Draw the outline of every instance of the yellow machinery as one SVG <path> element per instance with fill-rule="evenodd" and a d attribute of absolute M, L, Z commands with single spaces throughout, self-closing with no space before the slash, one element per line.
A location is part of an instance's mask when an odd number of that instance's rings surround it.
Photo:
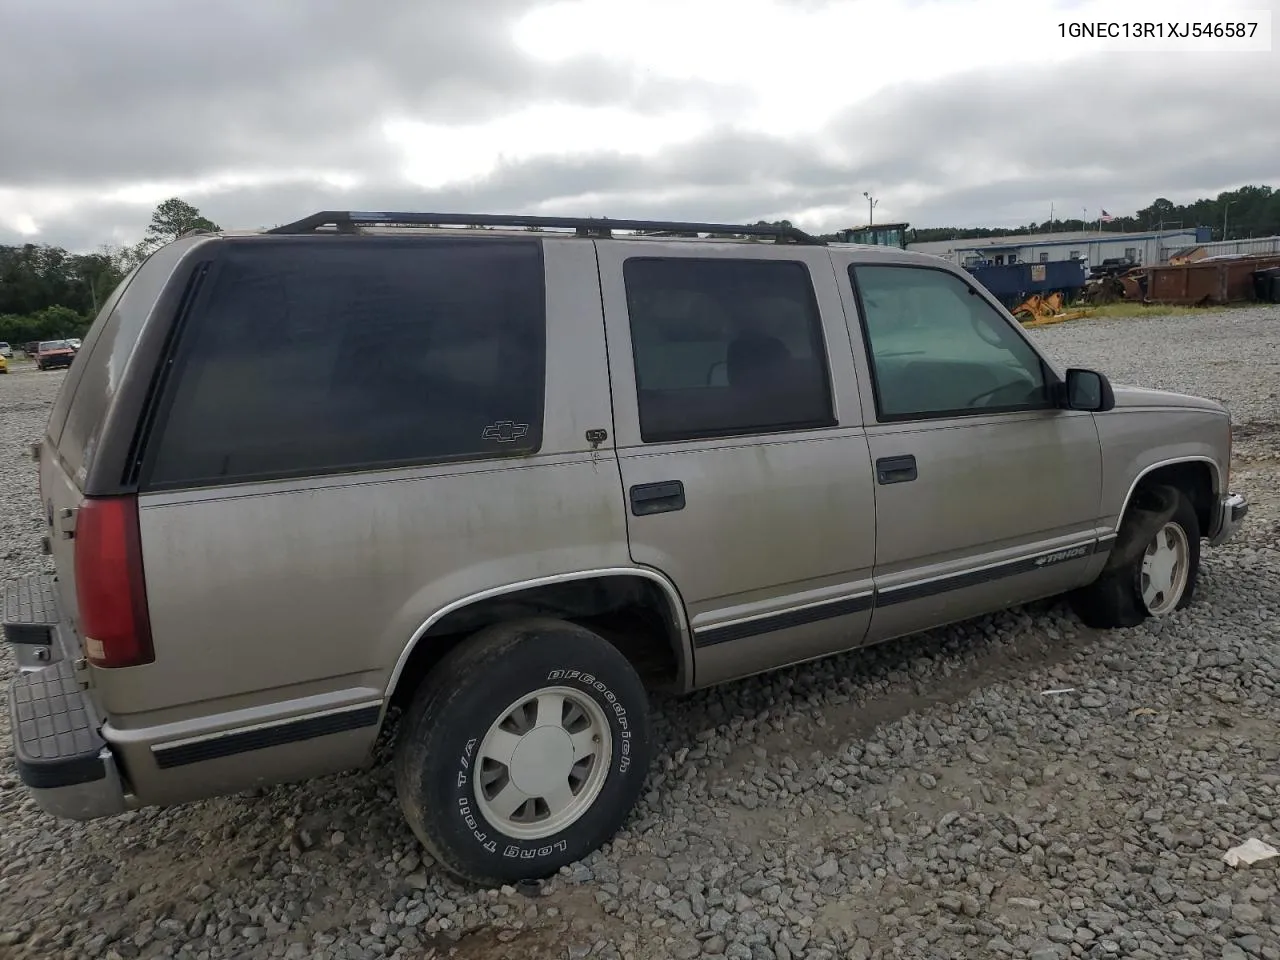
<path fill-rule="evenodd" d="M 1047 297 L 1032 295 L 1012 310 L 1013 315 L 1026 327 L 1038 327 L 1084 317 L 1090 315 L 1091 311 L 1086 309 L 1063 311 L 1063 300 L 1061 294 L 1055 292 Z"/>

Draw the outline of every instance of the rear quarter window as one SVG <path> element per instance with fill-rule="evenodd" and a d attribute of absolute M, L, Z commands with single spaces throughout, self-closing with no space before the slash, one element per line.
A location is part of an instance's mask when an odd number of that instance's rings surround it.
<path fill-rule="evenodd" d="M 82 487 L 102 425 L 125 379 L 125 371 L 151 314 L 178 267 L 197 240 L 179 240 L 158 249 L 112 292 L 83 341 L 77 357 L 65 379 L 52 411 L 48 431 L 69 475 Z"/>
<path fill-rule="evenodd" d="M 148 442 L 142 480 L 144 489 L 202 486 L 528 454 L 541 443 L 545 355 L 545 296 L 539 239 L 325 238 L 266 238 L 229 243 L 213 270 L 208 298 L 182 334 L 152 440 Z"/>
<path fill-rule="evenodd" d="M 66 375 L 51 410 L 47 431 L 49 437 L 57 447 L 87 363 L 91 361 L 93 351 L 105 328 L 110 324 L 122 294 L 136 273 L 136 269 L 121 281 L 108 297 L 84 337 L 80 353 L 83 360 L 73 365 Z M 33 347 L 38 350 L 38 343 Z"/>

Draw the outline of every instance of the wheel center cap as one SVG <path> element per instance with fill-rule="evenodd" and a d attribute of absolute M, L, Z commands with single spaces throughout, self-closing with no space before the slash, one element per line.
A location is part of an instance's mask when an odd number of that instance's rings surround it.
<path fill-rule="evenodd" d="M 517 788 L 530 797 L 545 797 L 555 789 L 563 786 L 573 766 L 573 745 L 566 731 L 556 727 L 540 727 L 525 735 L 520 741 L 513 753 L 509 773 L 512 782 Z"/>

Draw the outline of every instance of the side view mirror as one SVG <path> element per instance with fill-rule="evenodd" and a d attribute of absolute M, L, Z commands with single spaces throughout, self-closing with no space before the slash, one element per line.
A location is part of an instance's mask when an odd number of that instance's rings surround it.
<path fill-rule="evenodd" d="M 1114 393 L 1108 378 L 1100 372 L 1081 368 L 1067 369 L 1065 382 L 1062 386 L 1062 404 L 1066 409 L 1094 412 L 1104 412 L 1113 408 L 1115 403 Z"/>

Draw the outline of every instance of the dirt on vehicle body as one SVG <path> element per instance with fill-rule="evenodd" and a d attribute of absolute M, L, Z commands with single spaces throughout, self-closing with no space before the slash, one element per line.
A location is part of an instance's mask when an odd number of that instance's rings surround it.
<path fill-rule="evenodd" d="M 193 236 L 159 249 L 111 296 L 65 380 L 37 455 L 55 578 L 33 577 L 6 586 L 4 628 L 23 666 L 11 696 L 19 774 L 46 811 L 83 820 L 365 765 L 391 704 L 405 706 L 396 753 L 396 785 L 407 820 L 438 862 L 486 884 L 546 875 L 600 847 L 626 819 L 644 783 L 651 752 L 646 687 L 682 692 L 874 643 L 1048 596 L 1068 594 L 1087 624 L 1116 628 L 1167 615 L 1192 601 L 1201 546 L 1226 541 L 1247 511 L 1229 485 L 1230 419 L 1213 400 L 1112 385 L 1101 372 L 1052 365 L 1016 321 L 957 268 L 908 251 L 822 243 L 789 228 L 770 228 L 774 242 L 614 236 L 629 222 L 502 218 L 511 231 L 416 230 L 413 215 L 325 216 L 265 233 Z M 647 223 L 634 229 L 749 235 L 765 228 Z M 265 323 L 278 333 L 267 350 L 243 350 Z M 350 355 L 373 337 L 384 349 L 353 368 Z"/>

